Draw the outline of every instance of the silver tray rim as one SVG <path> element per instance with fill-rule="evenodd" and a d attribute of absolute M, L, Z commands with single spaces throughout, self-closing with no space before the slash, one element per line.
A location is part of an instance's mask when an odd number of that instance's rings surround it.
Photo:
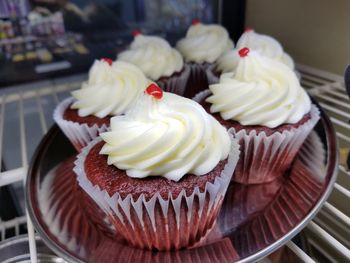
<path fill-rule="evenodd" d="M 319 121 L 321 122 L 324 129 L 328 145 L 327 150 L 327 160 L 328 168 L 326 173 L 326 177 L 330 177 L 328 184 L 318 201 L 305 217 L 293 228 L 283 236 L 271 244 L 253 254 L 236 262 L 244 263 L 249 262 L 254 262 L 270 254 L 288 242 L 304 228 L 314 218 L 330 195 L 337 178 L 339 157 L 338 154 L 338 142 L 336 138 L 335 130 L 329 118 L 320 105 L 316 101 L 312 99 L 314 104 L 316 104 L 320 112 L 321 117 Z M 36 150 L 31 161 L 29 169 L 28 168 L 27 179 L 25 189 L 25 200 L 29 215 L 35 228 L 46 245 L 59 256 L 66 260 L 84 263 L 84 262 L 69 253 L 58 245 L 47 236 L 45 231 L 37 219 L 34 211 L 32 201 L 30 197 L 30 193 L 33 189 L 31 187 L 31 181 L 33 177 L 34 167 L 39 158 L 41 153 L 47 147 L 47 142 L 51 140 L 54 134 L 55 130 L 59 129 L 55 123 L 51 128 L 47 134 L 43 137 Z"/>

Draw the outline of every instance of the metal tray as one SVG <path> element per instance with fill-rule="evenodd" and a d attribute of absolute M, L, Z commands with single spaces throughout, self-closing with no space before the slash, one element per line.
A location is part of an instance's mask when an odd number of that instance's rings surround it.
<path fill-rule="evenodd" d="M 5 263 L 26 263 L 30 262 L 29 241 L 28 235 L 21 235 L 6 240 L 0 243 L 0 262 Z M 35 240 L 37 245 L 37 258 L 39 262 L 54 263 L 65 263 L 66 261 L 57 257 L 54 253 L 47 248 L 39 236 L 35 236 Z"/>
<path fill-rule="evenodd" d="M 26 201 L 30 216 L 37 231 L 48 246 L 58 255 L 70 262 L 205 262 L 253 262 L 269 254 L 284 244 L 305 227 L 308 222 L 314 217 L 328 197 L 336 180 L 337 154 L 337 146 L 335 133 L 330 121 L 321 108 L 321 118 L 301 148 L 289 171 L 279 180 L 266 184 L 246 186 L 235 183 L 230 185 L 215 227 L 203 241 L 195 247 L 178 251 L 161 252 L 140 250 L 128 246 L 117 234 L 113 232 L 103 220 L 103 213 L 79 186 L 72 170 L 76 152 L 56 125 L 51 128 L 40 144 L 34 156 L 29 170 L 26 187 Z"/>

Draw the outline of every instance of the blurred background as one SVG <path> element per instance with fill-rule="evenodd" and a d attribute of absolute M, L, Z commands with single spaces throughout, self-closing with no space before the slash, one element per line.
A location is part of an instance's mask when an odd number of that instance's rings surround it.
<path fill-rule="evenodd" d="M 246 0 L 246 25 L 250 25 L 258 32 L 262 32 L 273 36 L 279 40 L 288 53 L 290 53 L 297 63 L 313 66 L 337 74 L 343 75 L 345 67 L 350 61 L 350 2 L 346 0 L 329 1 L 325 0 L 315 0 L 305 1 L 299 0 L 289 1 L 267 0 L 263 1 L 255 0 Z"/>
<path fill-rule="evenodd" d="M 183 34 L 193 19 L 198 18 L 204 22 L 219 22 L 227 27 L 233 39 L 237 40 L 245 25 L 255 28 L 257 32 L 268 34 L 278 39 L 288 53 L 290 53 L 297 63 L 313 66 L 333 73 L 342 74 L 346 65 L 350 59 L 350 36 L 349 32 L 350 18 L 349 14 L 350 2 L 345 0 L 339 0 L 334 3 L 324 0 L 301 1 L 253 0 L 220 1 L 206 0 L 156 0 L 152 1 L 136 0 L 104 0 L 98 1 L 86 0 L 1 0 L 0 7 L 0 87 L 23 82 L 87 71 L 94 58 L 105 56 L 113 57 L 131 41 L 131 30 L 140 29 L 145 33 L 161 35 L 173 43 Z"/>
<path fill-rule="evenodd" d="M 87 71 L 95 58 L 108 57 L 115 58 L 117 52 L 124 48 L 132 39 L 132 30 L 140 30 L 146 34 L 155 34 L 167 38 L 172 44 L 184 34 L 193 19 L 199 19 L 205 23 L 218 22 L 223 3 L 237 14 L 229 19 L 232 34 L 237 38 L 239 33 L 243 26 L 244 6 L 243 1 L 232 1 L 190 0 L 156 0 L 152 1 L 136 0 L 30 0 L 0 0 L 0 87 L 28 81 L 38 80 Z"/>

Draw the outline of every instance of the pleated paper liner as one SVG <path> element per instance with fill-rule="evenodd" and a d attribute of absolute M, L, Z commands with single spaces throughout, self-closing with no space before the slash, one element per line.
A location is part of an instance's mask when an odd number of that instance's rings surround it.
<path fill-rule="evenodd" d="M 74 146 L 78 152 L 84 147 L 91 141 L 98 136 L 100 132 L 104 132 L 108 130 L 108 126 L 104 124 L 101 127 L 96 124 L 90 126 L 86 124 L 81 124 L 76 122 L 65 120 L 63 117 L 63 115 L 68 106 L 72 104 L 75 98 L 71 97 L 68 97 L 59 104 L 57 106 L 53 114 L 53 118 L 63 132 Z"/>
<path fill-rule="evenodd" d="M 123 198 L 117 192 L 111 196 L 97 185 L 93 185 L 88 179 L 84 169 L 86 157 L 92 148 L 102 140 L 97 138 L 86 146 L 77 157 L 74 169 L 80 185 L 91 197 L 109 217 L 112 223 L 120 234 L 134 247 L 149 249 L 165 250 L 178 249 L 192 246 L 207 234 L 214 225 L 231 178 L 239 156 L 238 145 L 233 139 L 227 163 L 219 176 L 217 176 L 213 182 L 207 182 L 203 192 L 196 185 L 189 196 L 183 189 L 177 196 L 173 197 L 170 193 L 167 199 L 163 199 L 160 193 L 156 193 L 148 201 L 142 193 L 137 200 L 133 200 L 132 193 Z"/>
<path fill-rule="evenodd" d="M 164 91 L 174 93 L 178 95 L 183 96 L 185 92 L 188 80 L 190 76 L 191 70 L 190 66 L 186 64 L 184 64 L 183 70 L 179 73 L 174 73 L 173 76 L 168 77 L 164 77 L 156 81 L 155 81 Z"/>
<path fill-rule="evenodd" d="M 187 63 L 187 64 L 190 68 L 191 72 L 188 80 L 186 90 L 184 96 L 188 98 L 191 98 L 197 94 L 199 92 L 208 89 L 208 82 L 206 74 L 206 69 L 212 64 L 208 63 L 199 64 L 193 63 Z"/>
<path fill-rule="evenodd" d="M 206 73 L 206 74 L 208 82 L 209 85 L 219 83 L 220 79 L 220 77 L 216 71 L 215 70 L 216 66 L 217 65 L 213 64 L 208 67 L 207 66 Z"/>
<path fill-rule="evenodd" d="M 244 129 L 237 131 L 233 128 L 228 129 L 238 141 L 240 145 L 241 154 L 233 176 L 232 180 L 239 183 L 248 184 L 255 184 L 271 182 L 284 174 L 285 171 L 289 168 L 299 149 L 311 131 L 319 120 L 320 116 L 320 112 L 316 106 L 312 104 L 310 112 L 310 119 L 298 127 L 289 129 L 282 132 L 275 132 L 269 136 L 264 132 L 257 133 L 255 130 L 248 131 Z M 206 90 L 197 94 L 193 99 L 198 102 L 202 102 L 205 98 L 211 94 L 210 90 Z"/>
<path fill-rule="evenodd" d="M 290 166 L 298 151 L 313 128 L 319 120 L 319 111 L 315 105 L 312 105 L 310 112 L 311 116 L 309 120 L 297 128 L 293 128 L 289 130 L 281 132 L 276 132 L 268 136 L 263 132 L 257 133 L 253 131 L 248 132 L 244 129 L 237 132 L 233 127 L 229 130 L 240 143 L 242 153 L 232 179 L 236 182 L 247 184 L 253 184 L 269 182 L 274 180 L 283 174 Z"/>

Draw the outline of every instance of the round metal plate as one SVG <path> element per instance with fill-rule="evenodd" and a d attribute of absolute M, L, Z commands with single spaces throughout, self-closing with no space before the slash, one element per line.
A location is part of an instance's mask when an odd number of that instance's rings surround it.
<path fill-rule="evenodd" d="M 19 263 L 30 262 L 29 239 L 27 235 L 22 235 L 7 239 L 1 242 L 0 243 L 0 262 L 5 263 Z M 62 259 L 58 257 L 49 249 L 47 247 L 43 242 L 39 236 L 35 237 L 37 252 L 37 258 L 38 262 L 55 263 L 62 263 L 67 262 Z"/>
<path fill-rule="evenodd" d="M 127 245 L 118 234 L 113 232 L 104 220 L 104 215 L 78 184 L 72 170 L 76 154 L 73 148 L 57 126 L 52 127 L 39 146 L 33 159 L 28 174 L 26 189 L 26 200 L 30 216 L 36 229 L 46 244 L 60 256 L 68 261 L 87 262 L 160 262 L 166 261 L 199 262 L 231 262 L 235 261 L 253 262 L 272 252 L 284 244 L 305 227 L 308 222 L 313 218 L 329 195 L 336 179 L 337 163 L 337 149 L 335 132 L 326 114 L 321 110 L 321 119 L 309 136 L 300 150 L 289 171 L 279 180 L 266 184 L 246 186 L 231 182 L 215 227 L 206 239 L 195 247 L 185 250 L 164 252 L 146 251 L 133 248 Z"/>

